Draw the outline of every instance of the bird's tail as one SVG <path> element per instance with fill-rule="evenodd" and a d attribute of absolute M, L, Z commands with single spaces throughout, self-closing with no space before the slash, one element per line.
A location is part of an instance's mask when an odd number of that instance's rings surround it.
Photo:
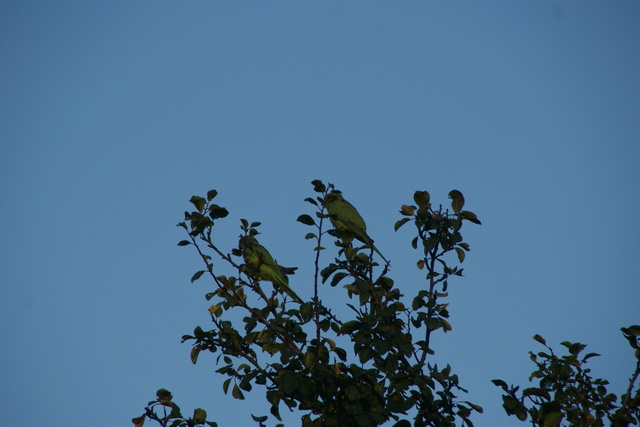
<path fill-rule="evenodd" d="M 373 243 L 370 244 L 371 248 L 383 259 L 385 263 L 388 263 L 388 261 L 376 247 Z"/>

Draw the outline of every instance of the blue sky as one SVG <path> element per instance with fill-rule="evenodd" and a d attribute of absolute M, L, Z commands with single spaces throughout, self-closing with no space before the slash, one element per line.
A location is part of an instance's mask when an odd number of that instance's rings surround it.
<path fill-rule="evenodd" d="M 489 382 L 493 377 L 524 385 L 533 368 L 526 351 L 542 349 L 530 337 L 538 332 L 557 348 L 560 340 L 581 341 L 603 356 L 592 362 L 593 375 L 611 380 L 610 391 L 623 392 L 634 360 L 618 328 L 640 322 L 637 263 L 640 139 L 640 3 L 599 1 L 215 2 L 120 1 L 4 2 L 0 6 L 1 91 L 0 210 L 0 327 L 3 350 L 0 354 L 0 424 L 29 426 L 128 425 L 161 386 L 170 389 L 187 414 L 201 406 L 221 425 L 252 425 L 249 415 L 268 412 L 258 391 L 243 403 L 223 394 L 212 356 L 191 365 L 188 345 L 179 341 L 197 325 L 207 326 L 207 281 L 188 282 L 200 265 L 194 252 L 175 244 L 184 237 L 176 226 L 192 195 L 218 189 L 219 201 L 232 212 L 220 227 L 220 240 L 231 247 L 239 232 L 239 218 L 263 222 L 261 240 L 282 263 L 301 267 L 292 284 L 301 296 L 311 296 L 312 245 L 302 238 L 308 230 L 294 220 L 307 209 L 313 178 L 336 184 L 364 216 L 377 246 L 393 263 L 392 277 L 410 292 L 423 285 L 408 229 L 393 233 L 400 205 L 411 201 L 414 190 L 428 190 L 434 200 L 446 203 L 448 190 L 459 189 L 483 224 L 462 229 L 472 249 L 464 264 L 466 276 L 450 284 L 451 333 L 436 338 L 438 359 L 450 363 L 470 393 L 462 397 L 485 407 L 485 414 L 474 418 L 478 425 L 523 425 L 503 413 L 499 390 Z M 297 425 L 295 414 L 286 424 Z"/>

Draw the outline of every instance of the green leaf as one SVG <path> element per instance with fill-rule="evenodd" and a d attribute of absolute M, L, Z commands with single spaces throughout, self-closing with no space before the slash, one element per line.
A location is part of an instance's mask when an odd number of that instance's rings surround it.
<path fill-rule="evenodd" d="M 563 417 L 563 413 L 555 411 L 556 412 L 551 412 L 547 414 L 544 416 L 543 427 L 558 427 L 562 421 Z"/>
<path fill-rule="evenodd" d="M 203 212 L 206 201 L 204 198 L 195 195 L 191 197 L 190 202 L 195 206 L 198 211 L 198 212 L 202 213 Z"/>
<path fill-rule="evenodd" d="M 166 402 L 171 401 L 173 396 L 172 396 L 171 392 L 165 389 L 162 388 L 157 390 L 156 395 L 158 402 L 162 403 Z"/>
<path fill-rule="evenodd" d="M 548 391 L 544 389 L 540 388 L 527 388 L 522 391 L 522 395 L 523 397 L 532 396 L 537 396 L 543 398 L 547 400 L 550 400 L 550 396 Z"/>
<path fill-rule="evenodd" d="M 217 196 L 218 192 L 216 190 L 212 189 L 207 192 L 207 201 L 210 201 Z"/>
<path fill-rule="evenodd" d="M 510 413 L 516 408 L 520 406 L 521 404 L 519 400 L 513 397 L 503 395 L 503 407 L 508 410 L 506 412 Z"/>
<path fill-rule="evenodd" d="M 464 250 L 459 247 L 456 247 L 454 248 L 457 254 L 458 258 L 460 262 L 463 262 L 465 258 L 465 254 Z"/>
<path fill-rule="evenodd" d="M 348 399 L 352 401 L 359 399 L 361 397 L 361 393 L 360 390 L 354 385 L 352 384 L 346 387 L 345 394 Z"/>
<path fill-rule="evenodd" d="M 248 376 L 244 376 L 242 380 L 239 385 L 239 386 L 242 390 L 250 392 L 252 390 L 252 386 L 251 381 L 252 377 Z M 246 370 L 249 370 L 248 366 Z"/>
<path fill-rule="evenodd" d="M 232 396 L 237 399 L 240 400 L 244 400 L 244 396 L 237 384 L 235 384 L 232 390 Z"/>
<path fill-rule="evenodd" d="M 321 271 L 322 283 L 325 283 L 328 278 L 338 269 L 338 265 L 331 263 Z"/>
<path fill-rule="evenodd" d="M 144 413 L 142 416 L 135 418 L 132 419 L 132 423 L 134 424 L 134 427 L 142 427 L 144 423 L 146 415 Z"/>
<path fill-rule="evenodd" d="M 315 309 L 314 311 L 314 306 L 312 303 L 308 302 L 309 303 L 305 303 L 300 306 L 300 315 L 302 316 L 303 322 L 304 323 L 305 323 L 311 320 L 313 316 Z"/>
<path fill-rule="evenodd" d="M 320 193 L 324 192 L 326 188 L 322 181 L 320 180 L 314 180 L 310 183 L 314 186 L 314 191 Z"/>
<path fill-rule="evenodd" d="M 314 199 L 310 198 L 305 198 L 304 201 L 308 202 L 316 206 L 318 206 L 318 204 Z"/>
<path fill-rule="evenodd" d="M 213 219 L 217 219 L 226 217 L 229 213 L 227 209 L 223 207 L 221 207 L 215 204 L 213 204 L 208 207 L 209 212 L 209 216 Z"/>
<path fill-rule="evenodd" d="M 579 343 L 575 343 L 569 347 L 569 351 L 572 355 L 576 356 L 583 351 L 586 347 L 586 345 Z"/>
<path fill-rule="evenodd" d="M 623 335 L 628 341 L 631 347 L 637 350 L 640 350 L 640 345 L 638 341 L 638 337 L 640 336 L 640 325 L 633 325 L 627 328 L 621 328 Z"/>
<path fill-rule="evenodd" d="M 178 243 L 178 246 L 186 246 L 192 244 L 191 242 L 186 240 L 183 240 Z"/>
<path fill-rule="evenodd" d="M 453 190 L 449 192 L 449 196 L 452 200 L 452 207 L 455 213 L 459 213 L 464 205 L 465 201 L 463 196 L 461 192 L 457 190 Z"/>
<path fill-rule="evenodd" d="M 205 271 L 203 270 L 197 272 L 192 276 L 191 280 L 191 284 L 192 283 L 199 279 Z"/>
<path fill-rule="evenodd" d="M 420 208 L 421 207 L 428 207 L 430 202 L 430 194 L 426 191 L 416 191 L 414 194 L 414 200 Z"/>
<path fill-rule="evenodd" d="M 429 251 L 436 247 L 439 241 L 437 235 L 433 235 L 431 236 L 425 240 L 423 240 L 424 251 L 425 255 L 427 255 Z"/>
<path fill-rule="evenodd" d="M 334 352 L 343 362 L 347 360 L 347 353 L 344 349 L 340 348 L 336 348 Z"/>
<path fill-rule="evenodd" d="M 347 334 L 352 332 L 360 328 L 360 322 L 355 320 L 354 320 L 344 323 L 340 328 L 340 334 Z"/>
<path fill-rule="evenodd" d="M 410 221 L 410 218 L 404 218 L 402 219 L 397 221 L 394 225 L 394 231 L 396 231 L 403 225 L 407 222 Z"/>
<path fill-rule="evenodd" d="M 228 389 L 231 381 L 231 378 L 229 378 L 223 382 L 223 390 L 226 395 L 228 393 Z"/>
<path fill-rule="evenodd" d="M 479 413 L 483 413 L 483 408 L 480 406 L 472 403 L 468 401 L 463 402 L 465 403 L 471 407 L 474 410 Z"/>
<path fill-rule="evenodd" d="M 540 343 L 544 345 L 546 345 L 546 340 L 541 336 L 537 334 L 533 336 L 533 339 Z"/>
<path fill-rule="evenodd" d="M 596 357 L 601 356 L 600 354 L 596 353 L 588 353 L 588 354 L 584 356 L 583 360 L 585 361 L 593 357 Z"/>
<path fill-rule="evenodd" d="M 626 328 L 621 328 L 621 329 L 623 333 L 633 335 L 640 336 L 640 325 L 632 325 Z"/>
<path fill-rule="evenodd" d="M 425 325 L 429 331 L 434 331 L 442 327 L 443 327 L 442 319 L 440 318 L 426 318 L 424 322 Z"/>
<path fill-rule="evenodd" d="M 430 205 L 426 205 L 419 208 L 416 214 L 416 216 L 420 219 L 425 219 L 431 217 L 430 210 Z M 434 227 L 429 227 L 432 228 Z"/>
<path fill-rule="evenodd" d="M 317 354 L 313 351 L 308 351 L 304 354 L 303 359 L 303 363 L 305 367 L 310 369 L 316 366 L 317 362 Z"/>
<path fill-rule="evenodd" d="M 476 224 L 481 225 L 480 221 L 474 213 L 469 211 L 462 211 L 461 210 L 460 215 L 463 220 L 467 220 Z"/>
<path fill-rule="evenodd" d="M 401 214 L 405 216 L 413 216 L 417 208 L 414 206 L 410 205 L 402 205 L 400 211 Z"/>
<path fill-rule="evenodd" d="M 494 384 L 495 385 L 500 387 L 505 391 L 507 391 L 508 387 L 508 385 L 502 380 L 498 379 L 494 379 L 492 380 L 491 380 Z"/>
<path fill-rule="evenodd" d="M 199 423 L 203 423 L 206 421 L 207 415 L 206 411 L 200 408 L 194 409 L 194 413 L 193 420 Z"/>
<path fill-rule="evenodd" d="M 287 394 L 291 394 L 295 392 L 301 384 L 301 380 L 299 376 L 293 372 L 287 371 L 283 371 L 278 375 L 277 382 L 281 390 Z"/>
<path fill-rule="evenodd" d="M 331 286 L 334 287 L 345 277 L 348 276 L 348 273 L 340 272 L 334 275 L 331 281 Z"/>
<path fill-rule="evenodd" d="M 267 352 L 271 355 L 273 355 L 279 352 L 281 347 L 281 345 L 277 343 L 273 342 L 267 342 L 263 344 L 262 345 L 262 349 Z"/>
<path fill-rule="evenodd" d="M 310 226 L 314 226 L 316 225 L 314 219 L 313 221 L 312 217 L 306 214 L 302 214 L 304 215 L 300 215 L 297 219 L 297 221 Z"/>
<path fill-rule="evenodd" d="M 199 352 L 202 350 L 198 347 L 193 347 L 191 350 L 190 354 L 190 358 L 193 364 L 196 364 L 198 358 Z"/>
<path fill-rule="evenodd" d="M 194 336 L 199 339 L 203 337 L 205 334 L 203 330 L 200 326 L 196 326 L 194 329 Z"/>

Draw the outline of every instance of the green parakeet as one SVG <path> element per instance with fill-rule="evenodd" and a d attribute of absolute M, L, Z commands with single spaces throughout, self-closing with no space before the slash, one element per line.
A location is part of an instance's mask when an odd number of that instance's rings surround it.
<path fill-rule="evenodd" d="M 266 248 L 261 245 L 254 236 L 241 236 L 239 245 L 248 274 L 253 276 L 257 279 L 270 281 L 279 289 L 287 294 L 297 302 L 302 303 L 302 301 L 289 286 L 286 274 L 293 274 L 297 268 L 288 268 L 278 265 Z"/>
<path fill-rule="evenodd" d="M 340 191 L 334 190 L 326 195 L 324 203 L 330 218 L 331 222 L 336 229 L 340 231 L 348 231 L 353 237 L 351 238 L 343 238 L 348 244 L 352 241 L 354 236 L 358 240 L 372 248 L 385 262 L 389 262 L 386 259 L 374 245 L 372 239 L 367 235 L 366 228 L 366 223 L 354 206 L 344 199 Z"/>

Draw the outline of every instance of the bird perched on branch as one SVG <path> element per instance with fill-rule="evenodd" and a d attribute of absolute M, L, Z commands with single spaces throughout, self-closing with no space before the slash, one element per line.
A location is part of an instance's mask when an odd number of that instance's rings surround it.
<path fill-rule="evenodd" d="M 350 244 L 354 237 L 361 242 L 372 248 L 385 262 L 389 262 L 386 259 L 375 246 L 372 239 L 368 235 L 366 231 L 366 223 L 355 207 L 344 199 L 340 191 L 334 190 L 327 194 L 324 201 L 330 219 L 335 229 L 344 233 L 343 241 Z"/>
<path fill-rule="evenodd" d="M 266 280 L 272 282 L 277 289 L 287 294 L 297 302 L 302 303 L 302 301 L 289 286 L 287 274 L 293 274 L 298 267 L 293 267 L 289 268 L 278 265 L 266 248 L 261 245 L 254 236 L 247 235 L 240 238 L 239 247 L 242 253 L 248 275 L 253 276 L 258 280 Z"/>

